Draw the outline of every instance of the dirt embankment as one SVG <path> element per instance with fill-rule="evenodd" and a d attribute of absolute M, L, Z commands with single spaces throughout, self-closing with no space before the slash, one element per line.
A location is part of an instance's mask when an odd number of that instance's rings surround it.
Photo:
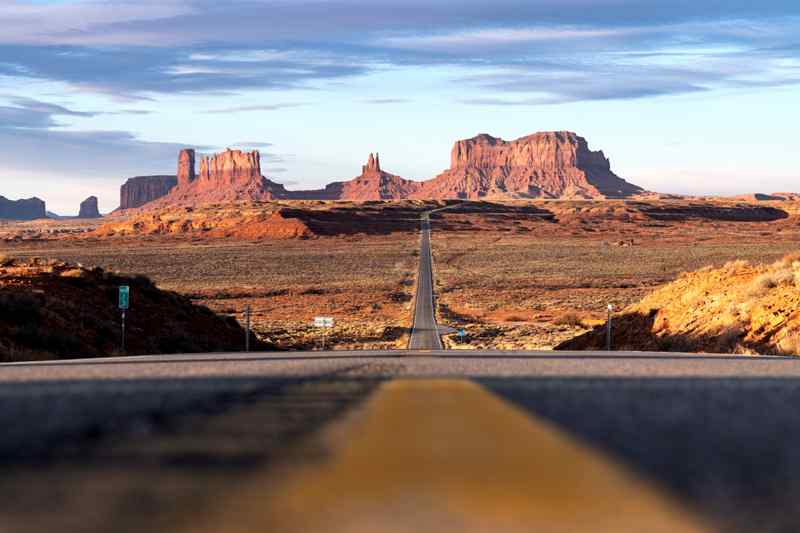
<path fill-rule="evenodd" d="M 187 236 L 192 238 L 257 240 L 274 239 L 305 239 L 323 236 L 356 235 L 387 235 L 392 233 L 418 231 L 419 217 L 423 211 L 445 204 L 432 202 L 385 202 L 379 201 L 358 203 L 320 202 L 271 202 L 240 204 L 212 205 L 197 207 L 174 207 L 128 214 L 126 218 L 111 221 L 82 236 L 98 238 L 164 235 Z"/>
<path fill-rule="evenodd" d="M 628 307 L 612 321 L 614 350 L 672 351 L 723 353 L 800 355 L 800 254 L 792 254 L 772 264 L 754 264 L 744 261 L 733 261 L 718 269 L 706 268 L 683 275 L 673 282 L 651 293 L 640 302 Z M 603 349 L 605 345 L 605 326 L 599 326 L 590 332 L 563 343 L 556 348 L 560 350 L 580 350 Z"/>
<path fill-rule="evenodd" d="M 118 308 L 118 286 L 129 285 L 131 306 L 127 314 L 127 355 L 231 351 L 243 350 L 244 332 L 235 319 L 220 317 L 205 307 L 193 304 L 186 296 L 158 289 L 146 276 L 129 277 L 55 260 L 0 258 L 0 361 L 43 360 L 65 358 L 121 355 L 121 317 Z M 253 338 L 253 346 L 264 348 L 260 342 Z"/>

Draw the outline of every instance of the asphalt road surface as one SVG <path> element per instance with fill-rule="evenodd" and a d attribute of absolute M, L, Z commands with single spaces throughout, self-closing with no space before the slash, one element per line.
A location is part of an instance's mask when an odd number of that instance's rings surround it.
<path fill-rule="evenodd" d="M 408 352 L 357 352 L 143 357 L 0 365 L 0 469 L 0 531 L 615 531 L 797 531 L 800 517 L 795 495 L 800 491 L 800 359 L 645 353 Z"/>
<path fill-rule="evenodd" d="M 437 327 L 434 308 L 434 291 L 432 259 L 430 240 L 430 224 L 429 213 L 425 213 L 421 220 L 421 240 L 419 258 L 419 268 L 414 313 L 413 325 L 409 343 L 409 349 L 416 350 L 442 350 L 441 338 Z"/>

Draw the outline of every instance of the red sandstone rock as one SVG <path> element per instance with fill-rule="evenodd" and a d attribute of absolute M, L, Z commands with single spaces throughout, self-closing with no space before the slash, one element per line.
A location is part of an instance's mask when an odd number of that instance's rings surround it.
<path fill-rule="evenodd" d="M 179 156 L 177 175 L 177 184 L 181 186 L 185 186 L 195 180 L 195 150 L 191 149 L 185 149 L 180 151 Z"/>
<path fill-rule="evenodd" d="M 621 179 L 610 170 L 610 163 L 601 151 L 591 152 L 585 139 L 571 132 L 542 132 L 509 142 L 484 134 L 455 143 L 451 153 L 451 168 L 432 180 L 425 182 L 414 198 L 478 198 L 490 196 L 561 198 L 620 198 L 643 192 L 640 188 Z"/>
<path fill-rule="evenodd" d="M 162 197 L 168 193 L 177 183 L 175 176 L 142 176 L 128 179 L 125 184 L 121 187 L 120 194 L 120 209 L 132 209 L 140 207 L 147 203 Z"/>
<path fill-rule="evenodd" d="M 80 204 L 78 218 L 86 219 L 93 218 L 100 218 L 101 214 L 99 213 L 98 204 L 98 198 L 94 196 L 90 196 Z"/>
<path fill-rule="evenodd" d="M 194 150 L 184 150 L 180 152 L 178 168 L 178 185 L 166 195 L 147 207 L 187 206 L 211 203 L 281 200 L 336 200 L 359 201 L 404 199 L 488 198 L 621 198 L 645 192 L 640 188 L 627 182 L 611 172 L 609 161 L 602 152 L 591 152 L 585 139 L 571 132 L 543 132 L 509 142 L 484 134 L 471 139 L 458 141 L 451 152 L 451 168 L 435 178 L 424 182 L 407 180 L 382 170 L 378 153 L 370 154 L 361 174 L 352 180 L 332 183 L 320 190 L 290 191 L 261 175 L 260 153 L 231 150 L 201 159 L 199 174 L 194 171 Z"/>
<path fill-rule="evenodd" d="M 208 157 L 203 157 L 200 162 L 200 170 L 192 180 L 184 179 L 167 195 L 147 207 L 157 208 L 175 205 L 188 206 L 206 204 L 251 201 L 265 201 L 284 198 L 288 194 L 284 187 L 261 176 L 260 155 L 258 151 L 248 152 L 228 149 L 224 152 Z M 195 175 L 193 167 L 187 165 L 194 159 L 187 155 L 189 151 L 183 150 L 179 158 L 179 171 L 183 170 L 186 176 Z"/>

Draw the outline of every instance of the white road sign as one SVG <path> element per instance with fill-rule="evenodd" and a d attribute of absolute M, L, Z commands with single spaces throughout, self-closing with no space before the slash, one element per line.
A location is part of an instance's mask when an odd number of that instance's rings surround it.
<path fill-rule="evenodd" d="M 331 317 L 314 317 L 314 326 L 318 328 L 330 328 L 334 327 L 334 319 Z"/>

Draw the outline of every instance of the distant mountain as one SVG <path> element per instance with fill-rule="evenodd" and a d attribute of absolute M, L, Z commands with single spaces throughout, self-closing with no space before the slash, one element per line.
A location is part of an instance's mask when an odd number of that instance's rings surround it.
<path fill-rule="evenodd" d="M 14 201 L 8 199 L 0 195 L 0 219 L 19 220 L 33 220 L 47 217 L 47 214 L 45 202 L 38 198 L 22 199 Z"/>
<path fill-rule="evenodd" d="M 155 208 L 176 205 L 186 206 L 215 203 L 280 200 L 335 200 L 358 201 L 410 199 L 549 198 L 622 198 L 645 192 L 642 188 L 625 181 L 611 171 L 609 161 L 601 151 L 590 151 L 585 139 L 571 132 L 543 132 L 508 142 L 485 134 L 456 142 L 451 152 L 451 168 L 429 181 L 412 181 L 382 170 L 378 154 L 371 154 L 360 175 L 350 180 L 334 182 L 322 189 L 291 191 L 262 175 L 259 151 L 246 152 L 230 150 L 201 159 L 198 174 L 195 164 L 195 151 L 189 149 L 180 151 L 177 177 L 163 176 L 131 179 L 122 187 L 122 206 Z"/>

